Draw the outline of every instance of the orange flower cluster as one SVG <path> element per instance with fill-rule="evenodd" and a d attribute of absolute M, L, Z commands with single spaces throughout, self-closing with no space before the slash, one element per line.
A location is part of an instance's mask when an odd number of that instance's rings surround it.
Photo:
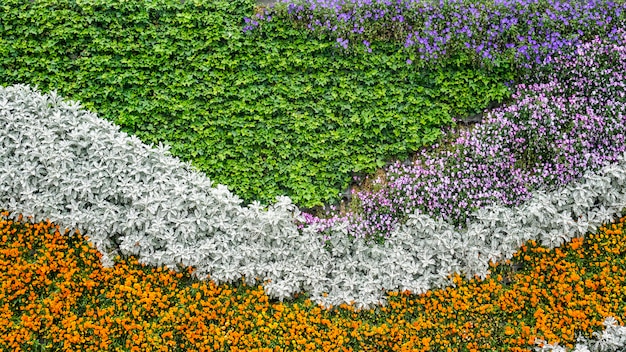
<path fill-rule="evenodd" d="M 531 242 L 518 251 L 512 262 L 493 266 L 491 276 L 484 280 L 454 278 L 456 287 L 430 291 L 422 295 L 391 292 L 387 306 L 359 311 L 346 305 L 332 309 L 322 309 L 301 295 L 292 301 L 282 303 L 269 299 L 260 286 L 247 286 L 244 281 L 236 285 L 216 285 L 210 281 L 199 282 L 192 277 L 192 269 L 180 273 L 140 265 L 135 258 L 124 259 L 112 268 L 101 268 L 99 254 L 80 234 L 63 233 L 52 223 L 12 222 L 4 212 L 0 217 L 0 346 L 6 350 L 129 351 L 421 351 L 478 351 L 483 350 L 530 351 L 536 338 L 571 347 L 579 332 L 589 337 L 592 331 L 601 330 L 604 317 L 624 317 L 626 303 L 621 299 L 626 291 L 626 237 L 623 231 L 626 217 L 583 239 L 576 239 L 559 249 L 549 250 Z"/>

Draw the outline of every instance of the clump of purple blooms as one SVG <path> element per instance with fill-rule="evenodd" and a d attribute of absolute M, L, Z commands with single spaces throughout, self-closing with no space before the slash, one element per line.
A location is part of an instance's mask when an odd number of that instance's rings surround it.
<path fill-rule="evenodd" d="M 527 83 L 517 85 L 512 104 L 489 112 L 484 121 L 473 129 L 459 132 L 451 144 L 434 145 L 421 151 L 413 163 L 395 163 L 385 169 L 384 182 L 370 190 L 353 193 L 353 209 L 343 216 L 336 215 L 326 219 L 307 215 L 307 223 L 320 225 L 321 232 L 338 222 L 347 222 L 349 233 L 357 237 L 384 238 L 411 213 L 417 211 L 435 217 L 440 217 L 460 227 L 465 225 L 473 211 L 488 204 L 517 205 L 529 198 L 534 189 L 547 189 L 562 186 L 580 177 L 588 170 L 595 171 L 617 159 L 626 149 L 626 36 L 621 32 L 616 43 L 598 38 L 577 47 L 574 58 L 556 58 L 553 65 L 544 67 L 526 78 Z"/>
<path fill-rule="evenodd" d="M 486 62 L 493 62 L 498 57 L 514 57 L 526 66 L 551 62 L 554 57 L 564 53 L 565 49 L 598 35 L 614 38 L 618 29 L 624 27 L 626 4 L 607 0 L 576 1 L 572 0 L 493 0 L 489 1 L 443 0 L 435 1 L 415 0 L 281 0 L 274 7 L 256 15 L 258 20 L 247 19 L 245 31 L 249 31 L 261 25 L 268 16 L 292 21 L 315 33 L 329 35 L 338 46 L 346 49 L 350 46 L 355 46 L 357 50 L 371 51 L 374 42 L 391 40 L 403 43 L 406 48 L 412 48 L 415 55 L 412 59 L 427 62 L 453 55 L 462 54 Z"/>

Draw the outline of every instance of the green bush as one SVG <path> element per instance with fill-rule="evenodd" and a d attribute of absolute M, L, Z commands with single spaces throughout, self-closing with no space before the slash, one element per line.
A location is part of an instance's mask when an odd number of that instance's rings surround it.
<path fill-rule="evenodd" d="M 246 201 L 272 202 L 276 195 L 288 195 L 300 206 L 308 208 L 337 200 L 350 182 L 353 174 L 371 173 L 391 159 L 402 158 L 437 139 L 440 127 L 451 124 L 453 117 L 476 113 L 495 101 L 507 99 L 511 95 L 504 82 L 515 78 L 512 64 L 504 62 L 498 67 L 485 68 L 475 67 L 462 57 L 452 58 L 440 66 L 426 70 L 407 63 L 408 54 L 401 45 L 382 42 L 372 43 L 373 53 L 344 53 L 324 38 L 312 38 L 289 22 L 274 20 L 255 33 L 243 33 L 243 17 L 252 15 L 255 6 L 251 0 L 209 2 L 170 0 L 146 1 L 103 0 L 82 1 L 70 0 L 5 0 L 0 7 L 0 84 L 35 84 L 44 92 L 54 90 L 84 105 L 147 143 L 163 142 L 172 146 L 172 153 L 193 164 L 215 181 L 226 185 Z"/>

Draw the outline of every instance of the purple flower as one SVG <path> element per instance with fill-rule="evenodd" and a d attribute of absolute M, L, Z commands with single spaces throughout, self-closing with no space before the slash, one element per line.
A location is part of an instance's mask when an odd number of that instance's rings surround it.
<path fill-rule="evenodd" d="M 550 58 L 555 62 L 553 69 L 539 70 L 523 84 L 518 84 L 511 104 L 488 112 L 483 122 L 470 131 L 456 132 L 452 130 L 445 132 L 452 142 L 448 148 L 442 149 L 436 144 L 419 152 L 414 163 L 395 163 L 385 169 L 384 183 L 376 179 L 372 180 L 375 188 L 352 193 L 358 209 L 342 216 L 328 215 L 336 221 L 347 222 L 350 233 L 358 237 L 378 236 L 385 237 L 412 212 L 419 212 L 444 219 L 462 227 L 474 209 L 491 204 L 515 206 L 528 199 L 533 190 L 565 185 L 582 176 L 585 171 L 598 169 L 615 160 L 626 151 L 626 136 L 622 128 L 626 123 L 626 39 L 624 32 L 619 32 L 619 45 L 597 39 L 580 46 L 573 56 L 558 56 Z M 329 224 L 328 219 L 310 220 Z"/>
<path fill-rule="evenodd" d="M 586 34 L 601 35 L 613 38 L 610 29 L 623 26 L 626 4 L 607 1 L 578 2 L 566 1 L 551 1 L 545 2 L 521 0 L 499 1 L 488 5 L 462 1 L 442 1 L 437 6 L 421 0 L 373 1 L 367 0 L 305 0 L 294 3 L 290 0 L 283 0 L 286 5 L 282 10 L 278 7 L 268 9 L 261 18 L 264 22 L 277 17 L 284 21 L 295 20 L 312 31 L 329 33 L 333 39 L 341 38 L 340 46 L 345 48 L 343 40 L 358 42 L 378 40 L 402 40 L 406 48 L 416 46 L 426 62 L 430 61 L 464 47 L 471 48 L 485 48 L 493 50 L 486 54 L 480 49 L 474 50 L 474 57 L 483 62 L 498 59 L 503 54 L 500 49 L 525 48 L 515 54 L 520 67 L 531 67 L 535 62 L 545 63 L 547 57 L 564 54 L 564 41 L 575 43 Z M 409 35 L 401 39 L 399 33 L 413 33 L 418 40 Z M 253 29 L 246 23 L 246 31 Z"/>

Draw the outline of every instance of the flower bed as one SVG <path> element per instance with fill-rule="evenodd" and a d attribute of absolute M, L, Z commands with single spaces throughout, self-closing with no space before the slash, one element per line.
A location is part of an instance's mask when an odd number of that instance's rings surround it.
<path fill-rule="evenodd" d="M 24 84 L 0 88 L 0 208 L 11 211 L 0 214 L 0 346 L 18 349 L 102 350 L 105 345 L 132 350 L 256 349 L 349 350 L 438 350 L 445 346 L 465 350 L 527 350 L 535 343 L 550 351 L 557 343 L 572 348 L 578 333 L 588 337 L 604 323 L 608 330 L 588 347 L 619 348 L 626 343 L 624 323 L 624 232 L 626 201 L 626 153 L 623 73 L 626 69 L 626 38 L 618 30 L 611 39 L 581 44 L 567 56 L 550 58 L 520 85 L 512 103 L 489 113 L 485 123 L 456 137 L 454 144 L 440 144 L 421 154 L 416 164 L 392 164 L 377 190 L 355 194 L 360 207 L 345 218 L 311 221 L 307 226 L 299 209 L 285 196 L 269 207 L 257 202 L 246 205 L 223 185 L 216 185 L 197 169 L 169 155 L 168 147 L 151 148 L 73 102 L 67 102 L 55 93 L 44 94 Z M 75 236 L 63 228 L 81 230 Z"/>
<path fill-rule="evenodd" d="M 493 274 L 483 280 L 454 278 L 455 286 L 414 295 L 403 292 L 388 292 L 388 305 L 361 311 L 345 305 L 329 310 L 322 309 L 302 294 L 293 301 L 278 302 L 268 297 L 262 287 L 243 283 L 215 285 L 212 281 L 198 281 L 191 276 L 192 268 L 180 272 L 140 265 L 134 257 L 124 259 L 111 268 L 103 268 L 99 262 L 100 253 L 89 246 L 83 235 L 66 233 L 50 222 L 32 223 L 21 217 L 11 221 L 4 212 L 0 217 L 0 322 L 0 345 L 9 350 L 30 350 L 96 351 L 120 349 L 136 351 L 268 350 L 333 351 L 343 349 L 347 351 L 428 351 L 445 349 L 469 351 L 527 351 L 546 342 L 544 351 L 552 350 L 555 344 L 571 348 L 579 335 L 592 340 L 580 344 L 594 351 L 614 351 L 626 344 L 626 334 L 623 317 L 626 307 L 623 297 L 625 286 L 626 217 L 583 238 L 576 238 L 559 248 L 549 249 L 531 241 L 522 246 L 510 262 L 492 266 Z M 599 336 L 604 321 L 607 329 Z"/>
<path fill-rule="evenodd" d="M 598 35 L 614 38 L 618 30 L 624 27 L 626 5 L 620 2 L 606 1 L 595 1 L 591 2 L 560 0 L 555 1 L 535 0 L 477 1 L 449 0 L 432 1 L 424 0 L 281 0 L 277 4 L 249 19 L 243 31 L 252 31 L 276 19 L 288 19 L 315 33 L 329 37 L 339 46 L 348 49 L 372 51 L 375 41 L 401 41 L 409 51 L 416 64 L 431 63 L 468 57 L 494 64 L 513 56 L 517 62 L 528 65 L 551 63 L 555 57 L 568 53 L 570 48 Z"/>
<path fill-rule="evenodd" d="M 425 149 L 410 163 L 397 162 L 385 169 L 384 175 L 373 181 L 374 189 L 355 192 L 347 214 L 341 215 L 328 214 L 326 219 L 305 214 L 308 224 L 318 224 L 321 233 L 337 222 L 346 222 L 350 233 L 357 237 L 386 237 L 412 213 L 417 211 L 436 218 L 441 217 L 451 223 L 461 227 L 472 221 L 470 214 L 483 206 L 491 204 L 515 206 L 529 199 L 533 190 L 561 187 L 578 178 L 587 170 L 595 170 L 616 160 L 626 149 L 624 129 L 626 122 L 626 92 L 623 73 L 626 69 L 626 48 L 624 38 L 620 36 L 617 44 L 597 39 L 579 47 L 574 57 L 556 59 L 554 65 L 537 72 L 534 77 L 527 77 L 526 83 L 517 85 L 512 104 L 488 112 L 483 123 L 470 130 L 464 131 L 443 148 L 438 144 Z"/>

